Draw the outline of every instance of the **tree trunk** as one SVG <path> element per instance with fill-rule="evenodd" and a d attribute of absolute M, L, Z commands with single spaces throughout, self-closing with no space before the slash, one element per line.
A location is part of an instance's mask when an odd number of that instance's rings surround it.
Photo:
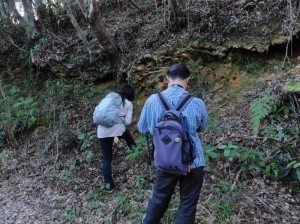
<path fill-rule="evenodd" d="M 35 20 L 32 5 L 30 0 L 22 0 L 22 2 L 24 9 L 24 19 L 26 22 L 25 28 L 27 36 L 30 38 L 34 38 L 38 33 L 35 23 Z"/>
<path fill-rule="evenodd" d="M 93 60 L 92 52 L 90 48 L 88 40 L 86 39 L 86 35 L 85 33 L 80 27 L 72 12 L 71 3 L 70 5 L 70 0 L 62 0 L 63 5 L 64 5 L 68 15 L 70 19 L 72 24 L 76 30 L 79 37 L 83 42 L 86 48 L 89 53 L 90 57 L 90 62 L 94 61 Z"/>
<path fill-rule="evenodd" d="M 87 6 L 85 5 L 90 4 L 86 2 L 90 0 L 77 0 L 77 3 L 81 11 L 84 16 L 84 17 L 86 20 L 88 16 L 87 12 L 88 13 L 87 9 L 86 8 Z"/>
<path fill-rule="evenodd" d="M 52 9 L 45 4 L 42 0 L 34 0 L 35 8 L 36 10 L 39 23 L 41 24 L 43 28 L 47 29 L 47 28 L 53 31 L 53 25 L 55 22 L 54 13 L 53 15 Z"/>
<path fill-rule="evenodd" d="M 23 37 L 26 36 L 24 26 L 20 25 L 26 23 L 22 16 L 21 16 L 19 12 L 16 8 L 15 1 L 9 0 L 0 0 L 1 1 L 3 2 L 5 13 L 6 11 L 7 17 L 5 21 L 5 23 L 11 28 L 19 30 L 16 32 L 12 32 L 5 30 L 7 29 L 2 28 L 3 30 L 2 35 L 7 41 L 11 42 L 11 43 L 15 41 L 17 42 L 23 40 Z"/>
<path fill-rule="evenodd" d="M 5 8 L 3 0 L 0 0 L 0 17 L 5 18 L 7 17 L 7 13 Z"/>
<path fill-rule="evenodd" d="M 176 1 L 177 0 L 166 0 L 166 4 L 165 20 L 166 26 L 168 30 L 173 30 L 173 31 L 177 30 L 184 24 L 183 21 L 179 21 L 183 19 L 179 17 L 181 17 L 182 15 L 182 13 Z"/>
<path fill-rule="evenodd" d="M 106 31 L 106 28 L 102 19 L 100 15 L 100 12 L 96 1 L 94 0 L 90 0 L 88 5 L 86 5 L 88 10 L 88 19 L 89 23 L 92 28 L 92 30 L 96 36 L 100 44 L 106 52 L 109 59 L 113 64 L 117 63 L 119 53 L 117 48 L 114 43 L 108 35 Z"/>
<path fill-rule="evenodd" d="M 22 16 L 20 14 L 16 8 L 15 3 L 14 1 L 10 0 L 3 0 L 6 1 L 7 6 L 8 14 L 10 18 L 10 20 L 16 23 L 21 23 L 23 20 Z"/>
<path fill-rule="evenodd" d="M 172 0 L 168 0 L 168 10 L 169 18 L 167 20 L 168 24 L 168 28 L 171 29 L 175 29 L 173 28 L 177 26 L 177 12 L 176 8 L 177 8 L 176 2 L 175 2 Z"/>

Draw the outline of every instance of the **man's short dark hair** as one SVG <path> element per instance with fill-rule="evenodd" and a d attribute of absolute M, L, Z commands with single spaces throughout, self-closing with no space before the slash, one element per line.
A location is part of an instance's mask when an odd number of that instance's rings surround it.
<path fill-rule="evenodd" d="M 168 69 L 167 74 L 171 79 L 175 79 L 177 78 L 181 79 L 185 79 L 189 78 L 190 74 L 190 72 L 188 68 L 183 64 L 175 64 L 173 65 Z"/>

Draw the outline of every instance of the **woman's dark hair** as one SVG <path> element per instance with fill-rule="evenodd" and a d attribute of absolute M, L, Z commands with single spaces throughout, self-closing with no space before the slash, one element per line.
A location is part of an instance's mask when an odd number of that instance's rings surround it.
<path fill-rule="evenodd" d="M 121 95 L 123 103 L 124 106 L 125 102 L 125 98 L 126 99 L 130 101 L 133 101 L 135 96 L 135 91 L 133 86 L 128 84 L 127 84 L 123 86 L 117 93 Z"/>
<path fill-rule="evenodd" d="M 171 79 L 175 79 L 177 78 L 182 79 L 186 79 L 190 76 L 190 72 L 188 68 L 183 64 L 175 64 L 173 65 L 168 69 L 167 74 Z"/>

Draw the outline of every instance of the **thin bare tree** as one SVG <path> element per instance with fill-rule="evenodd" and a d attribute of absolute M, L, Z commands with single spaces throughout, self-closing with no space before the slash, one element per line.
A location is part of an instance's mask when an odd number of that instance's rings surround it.
<path fill-rule="evenodd" d="M 27 36 L 31 38 L 36 36 L 38 33 L 35 22 L 35 19 L 33 9 L 33 5 L 32 5 L 30 0 L 21 0 L 23 5 L 24 11 L 24 15 L 23 19 L 25 22 L 25 28 Z"/>
<path fill-rule="evenodd" d="M 50 4 L 47 5 L 43 0 L 34 0 L 34 8 L 36 12 L 38 18 L 38 22 L 42 25 L 43 28 L 52 30 L 52 32 L 54 28 L 53 28 L 56 21 L 55 22 L 55 17 Z"/>
<path fill-rule="evenodd" d="M 165 25 L 168 30 L 175 30 L 179 28 L 180 26 L 179 18 L 182 14 L 182 12 L 176 1 L 177 0 L 165 0 L 163 1 L 164 13 L 164 19 Z"/>
<path fill-rule="evenodd" d="M 19 12 L 16 8 L 15 1 L 9 0 L 4 0 L 5 4 L 6 2 L 7 10 L 8 14 L 11 21 L 15 23 L 20 23 L 24 20 L 23 19 Z"/>
<path fill-rule="evenodd" d="M 7 17 L 7 13 L 5 8 L 3 0 L 0 0 L 0 16 L 4 18 L 6 18 Z"/>
<path fill-rule="evenodd" d="M 97 38 L 100 45 L 102 46 L 111 62 L 116 63 L 118 59 L 118 55 L 119 53 L 117 48 L 114 42 L 109 35 L 106 29 L 105 25 L 101 16 L 99 8 L 96 0 L 85 0 L 80 2 L 85 5 L 85 6 L 87 18 L 89 23 L 92 28 L 93 33 L 94 33 Z"/>
<path fill-rule="evenodd" d="M 90 62 L 94 61 L 93 60 L 93 57 L 89 42 L 88 41 L 86 37 L 86 33 L 82 30 L 77 21 L 74 15 L 73 14 L 71 5 L 70 0 L 62 0 L 62 2 L 66 10 L 72 24 L 76 30 L 79 37 L 83 42 L 86 48 L 89 53 L 90 57 Z"/>

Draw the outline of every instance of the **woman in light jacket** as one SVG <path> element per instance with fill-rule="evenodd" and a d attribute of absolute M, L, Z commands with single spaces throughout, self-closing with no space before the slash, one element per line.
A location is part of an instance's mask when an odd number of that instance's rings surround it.
<path fill-rule="evenodd" d="M 114 139 L 116 136 L 120 139 L 124 139 L 130 148 L 136 145 L 130 133 L 126 128 L 126 125 L 130 125 L 132 121 L 133 107 L 132 101 L 134 100 L 134 95 L 135 95 L 133 86 L 127 84 L 122 87 L 117 93 L 121 95 L 122 98 L 122 102 L 117 116 L 121 118 L 122 122 L 115 125 L 111 127 L 107 127 L 99 125 L 97 127 L 97 136 L 99 145 L 102 152 L 103 161 L 102 162 L 102 168 L 104 179 L 104 187 L 106 191 L 111 192 L 114 187 L 114 182 L 112 176 L 111 167 L 113 152 L 112 148 Z"/>

